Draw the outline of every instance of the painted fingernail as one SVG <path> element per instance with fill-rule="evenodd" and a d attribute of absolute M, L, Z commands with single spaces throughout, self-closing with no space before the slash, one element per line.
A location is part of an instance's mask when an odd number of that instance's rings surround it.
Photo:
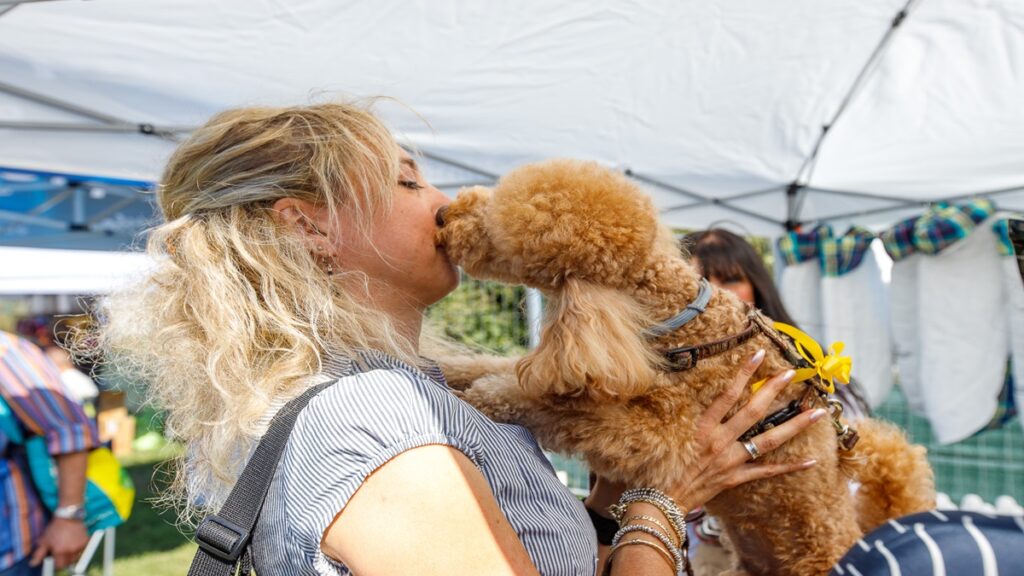
<path fill-rule="evenodd" d="M 827 414 L 826 410 L 822 408 L 818 408 L 811 413 L 810 418 L 812 422 L 816 421 L 820 419 Z"/>
<path fill-rule="evenodd" d="M 809 468 L 814 466 L 818 462 L 814 459 L 810 459 L 802 463 L 802 467 L 805 468 Z"/>
<path fill-rule="evenodd" d="M 757 366 L 764 359 L 765 353 L 765 349 L 759 349 L 751 358 L 749 362 L 749 366 Z"/>
<path fill-rule="evenodd" d="M 795 375 L 795 371 L 791 369 L 788 370 L 782 374 L 781 379 L 786 382 L 790 381 Z"/>

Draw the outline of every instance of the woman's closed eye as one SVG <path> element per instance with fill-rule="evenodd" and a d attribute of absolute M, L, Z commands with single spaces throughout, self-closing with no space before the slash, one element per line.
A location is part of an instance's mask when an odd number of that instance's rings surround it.
<path fill-rule="evenodd" d="M 403 187 L 407 188 L 411 190 L 417 191 L 425 188 L 426 187 L 415 180 L 399 180 L 399 185 Z"/>

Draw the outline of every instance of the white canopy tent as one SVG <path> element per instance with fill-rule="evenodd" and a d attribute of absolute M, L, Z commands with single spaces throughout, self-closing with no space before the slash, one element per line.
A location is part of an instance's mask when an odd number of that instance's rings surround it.
<path fill-rule="evenodd" d="M 447 189 L 487 181 L 519 163 L 555 156 L 587 157 L 629 172 L 649 189 L 668 224 L 700 228 L 727 219 L 756 234 L 775 235 L 791 224 L 824 221 L 882 227 L 937 200 L 988 195 L 1006 209 L 1024 210 L 1024 3 L 1014 0 L 816 0 L 704 2 L 700 0 L 478 3 L 465 0 L 342 2 L 327 0 L 132 0 L 29 2 L 0 3 L 0 168 L 152 183 L 176 139 L 217 110 L 237 105 L 294 103 L 350 96 L 387 95 L 402 103 L 382 102 L 379 108 L 400 137 L 426 154 L 429 177 Z M 0 185 L 0 220 L 17 223 L 20 213 L 45 218 L 36 208 L 6 211 Z"/>
<path fill-rule="evenodd" d="M 770 236 L 816 223 L 882 229 L 935 203 L 987 196 L 1005 211 L 1024 211 L 1024 1 L 1018 0 L 645 0 L 474 2 L 467 0 L 93 0 L 0 0 L 0 244 L 113 249 L 126 245 L 154 218 L 151 189 L 176 142 L 216 111 L 242 105 L 277 105 L 379 95 L 391 97 L 376 105 L 402 142 L 420 151 L 429 180 L 450 193 L 468 184 L 488 184 L 517 164 L 553 157 L 592 159 L 626 172 L 649 191 L 668 225 L 697 229 L 727 221 L 751 234 Z M 882 307 L 849 307 L 851 323 Z M 534 326 L 540 306 L 535 297 L 528 306 Z M 992 348 L 1000 374 L 1006 351 Z M 891 378 L 887 356 L 877 364 Z M 874 400 L 885 399 L 886 380 Z"/>
<path fill-rule="evenodd" d="M 82 295 L 105 294 L 120 287 L 134 279 L 141 278 L 154 263 L 146 254 L 111 251 L 94 251 L 0 247 L 0 259 L 4 269 L 0 277 L 0 296 L 49 295 Z"/>

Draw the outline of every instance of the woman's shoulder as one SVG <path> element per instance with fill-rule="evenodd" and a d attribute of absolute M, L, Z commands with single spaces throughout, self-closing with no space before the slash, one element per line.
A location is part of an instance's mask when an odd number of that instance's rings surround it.
<path fill-rule="evenodd" d="M 419 369 L 403 365 L 387 364 L 378 365 L 368 364 L 360 372 L 333 377 L 333 382 L 314 397 L 306 411 L 311 416 L 344 414 L 357 417 L 360 413 L 379 413 L 410 414 L 424 410 L 435 412 L 440 409 L 451 411 L 469 407 L 458 399 L 442 380 L 435 379 Z"/>
<path fill-rule="evenodd" d="M 358 373 L 340 376 L 314 397 L 298 418 L 290 445 L 289 452 L 302 452 L 313 458 L 321 457 L 330 452 L 343 452 L 350 462 L 364 458 L 375 460 L 415 446 L 430 443 L 442 443 L 455 446 L 476 462 L 480 453 L 480 427 L 484 416 L 460 399 L 441 381 L 434 380 L 422 371 L 408 366 L 370 364 Z"/>

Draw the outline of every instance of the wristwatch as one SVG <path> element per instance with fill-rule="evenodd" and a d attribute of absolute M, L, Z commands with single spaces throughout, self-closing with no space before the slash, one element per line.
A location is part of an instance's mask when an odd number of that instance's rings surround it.
<path fill-rule="evenodd" d="M 82 521 L 85 519 L 86 511 L 84 505 L 80 504 L 73 504 L 75 505 L 58 506 L 53 512 L 53 517 L 57 519 L 74 520 Z"/>

